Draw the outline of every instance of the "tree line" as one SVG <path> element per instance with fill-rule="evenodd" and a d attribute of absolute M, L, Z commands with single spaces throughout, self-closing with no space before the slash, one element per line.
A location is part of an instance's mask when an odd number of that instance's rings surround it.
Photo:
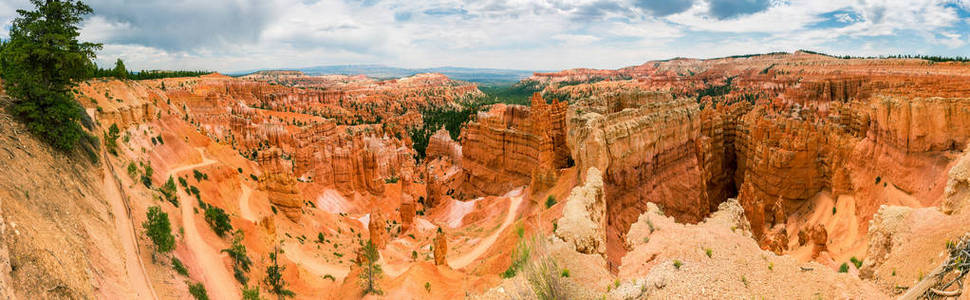
<path fill-rule="evenodd" d="M 182 77 L 194 77 L 214 73 L 211 71 L 192 71 L 178 70 L 170 71 L 156 70 L 128 71 L 123 61 L 119 58 L 117 59 L 113 68 L 102 68 L 95 65 L 90 71 L 89 78 L 110 78 L 134 80 L 145 80 Z"/>

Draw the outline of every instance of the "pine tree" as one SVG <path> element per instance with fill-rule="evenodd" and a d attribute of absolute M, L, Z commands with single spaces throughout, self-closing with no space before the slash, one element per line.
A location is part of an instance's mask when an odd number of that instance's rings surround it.
<path fill-rule="evenodd" d="M 153 206 L 148 208 L 147 214 L 147 220 L 141 225 L 146 231 L 146 235 L 153 241 L 157 251 L 164 253 L 174 250 L 174 237 L 171 233 L 171 225 L 167 213 L 163 212 L 158 206 Z"/>
<path fill-rule="evenodd" d="M 252 263 L 246 253 L 246 247 L 242 243 L 244 236 L 243 230 L 237 230 L 233 235 L 233 241 L 231 247 L 222 250 L 221 252 L 227 253 L 233 261 L 234 276 L 241 284 L 246 285 L 248 280 L 246 275 L 250 270 Z"/>
<path fill-rule="evenodd" d="M 12 112 L 27 125 L 28 130 L 58 149 L 72 150 L 83 136 L 90 141 L 95 138 L 83 131 L 79 123 L 83 112 L 71 91 L 78 81 L 87 78 L 94 65 L 95 51 L 102 47 L 98 44 L 78 41 L 79 25 L 83 20 L 83 16 L 93 13 L 92 9 L 80 1 L 68 0 L 30 0 L 36 10 L 16 10 L 19 15 L 13 22 L 9 31 L 9 40 L 0 53 L 0 65 L 4 88 L 9 95 L 16 99 Z"/>
<path fill-rule="evenodd" d="M 269 292 L 277 296 L 278 300 L 282 300 L 286 297 L 294 297 L 295 293 L 286 287 L 287 284 L 281 275 L 285 269 L 285 266 L 280 266 L 278 263 L 279 248 L 277 246 L 270 255 L 271 264 L 266 269 L 266 277 L 264 278 L 264 282 L 269 288 Z"/>
<path fill-rule="evenodd" d="M 382 274 L 382 270 L 378 262 L 380 258 L 380 254 L 377 248 L 371 240 L 368 240 L 362 249 L 364 261 L 361 262 L 363 269 L 361 273 L 360 272 L 361 285 L 364 295 L 371 294 L 380 295 L 384 293 L 376 286 L 376 280 L 380 278 Z"/>
<path fill-rule="evenodd" d="M 128 75 L 128 72 L 122 60 L 120 58 L 116 60 L 115 66 L 112 72 L 113 72 L 115 77 L 119 79 L 127 79 Z"/>

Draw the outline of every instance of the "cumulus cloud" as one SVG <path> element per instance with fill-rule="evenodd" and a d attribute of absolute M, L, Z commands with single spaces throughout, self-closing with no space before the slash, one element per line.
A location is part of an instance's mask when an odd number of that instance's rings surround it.
<path fill-rule="evenodd" d="M 96 11 L 84 24 L 81 38 L 106 44 L 99 56 L 106 64 L 121 56 L 131 68 L 204 69 L 228 71 L 338 64 L 385 64 L 404 67 L 459 66 L 554 70 L 575 67 L 615 68 L 673 56 L 710 57 L 773 51 L 790 51 L 804 48 L 859 55 L 907 53 L 962 55 L 968 51 L 970 0 L 610 0 L 444 0 L 426 1 L 396 0 L 86 0 Z M 9 26 L 16 8 L 28 7 L 28 0 L 0 0 L 0 26 Z"/>

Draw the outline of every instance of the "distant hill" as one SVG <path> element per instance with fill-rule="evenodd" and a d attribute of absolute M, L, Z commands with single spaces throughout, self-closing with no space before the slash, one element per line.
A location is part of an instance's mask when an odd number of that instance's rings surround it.
<path fill-rule="evenodd" d="M 405 77 L 420 73 L 441 73 L 452 79 L 487 84 L 508 84 L 517 82 L 530 76 L 537 71 L 479 68 L 448 67 L 426 68 L 420 68 L 416 69 L 392 67 L 381 65 L 335 65 L 333 66 L 324 66 L 290 69 L 300 71 L 308 75 L 320 75 L 331 74 L 354 75 L 362 74 L 372 78 L 385 79 Z"/>

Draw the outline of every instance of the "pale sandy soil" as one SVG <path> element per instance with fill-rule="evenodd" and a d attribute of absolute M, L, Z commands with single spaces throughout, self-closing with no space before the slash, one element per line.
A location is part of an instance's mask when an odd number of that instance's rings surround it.
<path fill-rule="evenodd" d="M 131 218 L 130 212 L 123 199 L 118 188 L 118 183 L 111 174 L 111 173 L 106 167 L 103 171 L 104 175 L 103 185 L 105 193 L 106 200 L 110 203 L 116 230 L 124 251 L 124 258 L 125 270 L 130 280 L 128 282 L 133 290 L 132 298 L 144 299 L 149 298 L 154 299 L 158 298 L 145 270 L 144 265 L 138 252 L 137 240 Z M 106 161 L 106 165 L 111 163 Z"/>
<path fill-rule="evenodd" d="M 510 225 L 515 221 L 516 213 L 523 199 L 521 195 L 508 198 L 510 202 L 509 209 L 504 220 L 499 229 L 481 241 L 477 243 L 472 250 L 459 257 L 447 260 L 452 269 L 461 269 L 475 261 L 489 249 L 495 242 L 499 235 Z"/>
<path fill-rule="evenodd" d="M 239 198 L 239 205 L 241 214 L 244 219 L 255 223 L 258 218 L 251 208 L 249 203 L 252 193 L 252 189 L 248 187 L 245 183 L 240 183 L 242 189 L 242 193 Z"/>

